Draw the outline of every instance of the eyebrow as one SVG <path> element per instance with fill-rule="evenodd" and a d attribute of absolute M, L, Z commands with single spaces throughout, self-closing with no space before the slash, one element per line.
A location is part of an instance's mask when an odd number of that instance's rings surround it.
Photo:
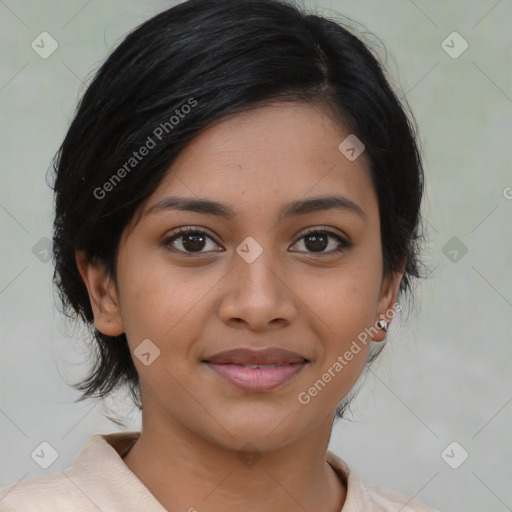
<path fill-rule="evenodd" d="M 330 195 L 298 200 L 289 203 L 282 206 L 279 215 L 279 221 L 293 216 L 302 215 L 314 212 L 335 209 L 356 214 L 364 220 L 366 219 L 365 213 L 359 205 L 344 196 L 336 195 Z M 170 210 L 190 211 L 202 214 L 214 215 L 225 219 L 230 220 L 236 217 L 236 211 L 228 205 L 213 200 L 198 198 L 190 198 L 174 196 L 169 196 L 154 205 L 147 210 L 144 215 Z"/>

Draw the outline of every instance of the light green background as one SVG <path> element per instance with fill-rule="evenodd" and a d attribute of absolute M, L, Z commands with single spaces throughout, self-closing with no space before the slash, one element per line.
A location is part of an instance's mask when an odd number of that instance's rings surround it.
<path fill-rule="evenodd" d="M 357 1 L 305 2 L 327 15 L 344 14 L 376 44 L 382 39 L 388 54 L 381 53 L 394 83 L 405 94 L 418 121 L 425 160 L 427 190 L 424 209 L 430 232 L 425 258 L 434 272 L 417 289 L 419 312 L 392 324 L 387 348 L 354 404 L 352 420 L 336 424 L 330 448 L 347 460 L 365 480 L 397 490 L 442 511 L 493 512 L 512 510 L 512 443 L 510 435 L 512 415 L 512 273 L 512 178 L 510 155 L 512 126 L 511 1 L 365 0 Z M 78 98 L 91 75 L 128 30 L 174 3 L 161 1 L 99 0 L 34 1 L 0 0 L 0 88 L 1 128 L 0 219 L 2 234 L 0 287 L 1 343 L 0 405 L 1 449 L 0 488 L 41 473 L 65 470 L 93 434 L 117 431 L 118 427 L 104 417 L 105 407 L 98 402 L 72 403 L 79 395 L 66 384 L 84 375 L 87 347 L 63 335 L 62 324 L 54 305 L 51 262 L 42 263 L 31 250 L 44 237 L 51 238 L 52 194 L 45 182 L 45 172 L 67 129 Z M 29 456 L 40 442 L 47 441 L 60 453 L 55 463 L 45 472 Z M 49 32 L 60 46 L 48 59 L 43 59 L 31 49 L 31 42 L 43 31 Z M 449 468 L 440 454 L 452 441 L 457 441 L 470 455 L 458 469 Z M 440 45 L 455 30 L 470 46 L 459 58 L 453 60 Z M 442 249 L 455 236 L 467 247 L 467 252 L 458 262 L 451 262 Z M 117 413 L 132 415 L 131 428 L 141 427 L 131 407 L 107 402 Z"/>

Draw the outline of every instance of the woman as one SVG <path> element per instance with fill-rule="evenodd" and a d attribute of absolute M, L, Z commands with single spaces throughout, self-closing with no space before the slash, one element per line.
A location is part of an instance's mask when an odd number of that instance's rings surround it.
<path fill-rule="evenodd" d="M 429 511 L 427 507 L 394 492 L 363 483 L 344 461 L 327 450 L 334 419 L 342 416 L 358 378 L 379 353 L 401 297 L 410 291 L 412 279 L 419 276 L 418 249 L 423 172 L 413 126 L 389 85 L 377 60 L 360 40 L 340 25 L 282 2 L 270 0 L 190 0 L 157 15 L 132 32 L 105 62 L 86 92 L 55 161 L 54 277 L 66 314 L 76 313 L 90 327 L 97 344 L 97 363 L 88 378 L 77 386 L 85 397 L 102 397 L 126 383 L 142 413 L 142 431 L 94 436 L 67 471 L 24 481 L 1 491 L 2 510 L 202 511 Z"/>

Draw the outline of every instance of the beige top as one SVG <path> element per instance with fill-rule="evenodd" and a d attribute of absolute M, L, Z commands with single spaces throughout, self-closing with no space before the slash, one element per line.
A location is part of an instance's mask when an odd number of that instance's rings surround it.
<path fill-rule="evenodd" d="M 155 498 L 124 462 L 122 458 L 136 441 L 141 432 L 128 432 L 105 435 L 95 434 L 92 439 L 76 456 L 70 468 L 58 473 L 33 477 L 0 490 L 0 512 L 68 512 L 72 511 L 89 512 L 165 512 L 164 508 Z M 395 492 L 364 483 L 359 478 L 342 459 L 328 451 L 325 458 L 333 468 L 347 487 L 346 501 L 341 512 L 436 512 Z"/>

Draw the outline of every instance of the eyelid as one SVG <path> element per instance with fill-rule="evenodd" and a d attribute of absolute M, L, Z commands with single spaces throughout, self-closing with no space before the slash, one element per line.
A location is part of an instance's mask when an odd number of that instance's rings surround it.
<path fill-rule="evenodd" d="M 309 234 L 317 232 L 321 232 L 340 237 L 345 242 L 348 244 L 351 243 L 349 236 L 342 231 L 337 228 L 330 226 L 325 226 L 319 225 L 321 226 L 315 226 L 310 228 L 306 228 L 306 231 L 300 232 L 299 237 L 297 241 L 301 238 Z"/>

